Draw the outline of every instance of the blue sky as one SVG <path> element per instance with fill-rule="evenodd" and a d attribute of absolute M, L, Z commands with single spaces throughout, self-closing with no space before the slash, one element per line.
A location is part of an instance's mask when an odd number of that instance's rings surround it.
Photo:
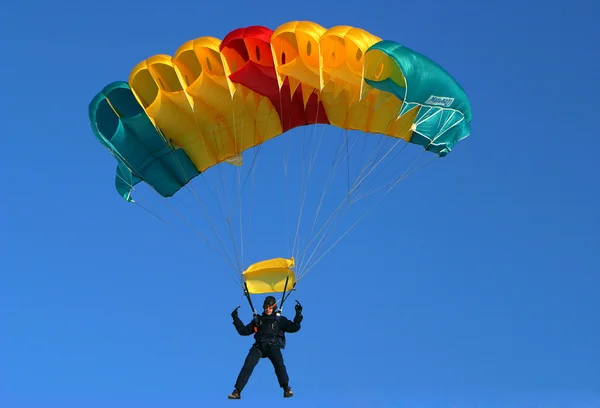
<path fill-rule="evenodd" d="M 325 0 L 290 3 L 224 2 L 111 2 L 94 3 L 80 1 L 11 3 L 3 7 L 0 26 L 3 55 L 3 198 L 1 202 L 0 349 L 0 404 L 4 407 L 175 407 L 277 404 L 302 407 L 598 407 L 600 403 L 600 237 L 599 194 L 595 100 L 599 92 L 596 48 L 598 4 L 590 1 L 481 1 L 373 3 Z M 292 300 L 302 301 L 305 318 L 301 332 L 290 336 L 284 353 L 295 397 L 284 401 L 269 361 L 261 361 L 238 403 L 226 400 L 253 339 L 237 336 L 229 313 L 241 303 L 240 316 L 247 322 L 252 316 L 226 264 L 146 188 L 139 195 L 158 207 L 168 226 L 135 205 L 123 202 L 113 189 L 115 161 L 94 139 L 87 115 L 88 103 L 106 83 L 126 79 L 134 64 L 156 53 L 173 53 L 183 42 L 204 35 L 219 37 L 236 28 L 251 25 L 276 26 L 290 20 L 312 20 L 324 26 L 354 25 L 419 51 L 445 67 L 465 88 L 473 108 L 472 134 L 446 156 L 406 178 L 303 278 L 283 314 L 293 315 Z M 245 263 L 284 253 L 284 213 L 268 211 L 257 201 L 244 246 Z M 267 203 L 283 196 L 269 184 L 269 166 L 280 166 L 283 141 L 260 153 L 262 176 L 257 175 L 253 194 Z M 179 203 L 189 221 L 203 221 L 191 195 Z M 296 130 L 290 136 L 300 138 L 305 130 Z M 336 137 L 340 134 L 331 128 L 324 131 Z M 192 183 L 202 192 L 202 180 Z"/>

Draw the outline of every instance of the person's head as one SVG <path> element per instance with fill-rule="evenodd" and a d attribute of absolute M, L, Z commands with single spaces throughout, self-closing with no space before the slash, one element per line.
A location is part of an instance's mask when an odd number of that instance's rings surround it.
<path fill-rule="evenodd" d="M 270 315 L 277 309 L 276 300 L 273 296 L 267 296 L 264 301 L 263 304 L 263 309 L 265 313 L 265 314 Z"/>

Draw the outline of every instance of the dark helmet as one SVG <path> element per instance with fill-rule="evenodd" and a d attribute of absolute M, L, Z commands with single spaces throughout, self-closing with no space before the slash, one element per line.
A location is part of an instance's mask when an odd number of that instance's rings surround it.
<path fill-rule="evenodd" d="M 267 296 L 264 301 L 263 306 L 263 308 L 267 306 L 273 306 L 275 309 L 276 307 L 276 301 L 275 297 L 271 296 Z"/>

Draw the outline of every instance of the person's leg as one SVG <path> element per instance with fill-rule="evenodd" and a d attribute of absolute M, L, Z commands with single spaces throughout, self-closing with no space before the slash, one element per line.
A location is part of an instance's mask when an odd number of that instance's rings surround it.
<path fill-rule="evenodd" d="M 272 346 L 269 350 L 267 355 L 273 365 L 280 387 L 284 389 L 284 397 L 291 397 L 293 394 L 289 385 L 289 379 L 286 367 L 284 363 L 283 354 L 282 356 L 281 348 L 277 346 Z"/>
<path fill-rule="evenodd" d="M 252 346 L 249 351 L 235 383 L 235 389 L 229 396 L 230 399 L 238 399 L 239 395 L 246 385 L 255 367 L 259 361 L 261 357 L 261 353 L 256 347 Z"/>

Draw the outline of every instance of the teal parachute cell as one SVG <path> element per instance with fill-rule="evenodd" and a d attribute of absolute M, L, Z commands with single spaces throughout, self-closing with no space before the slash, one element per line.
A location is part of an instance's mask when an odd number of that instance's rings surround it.
<path fill-rule="evenodd" d="M 415 122 L 410 142 L 424 146 L 426 150 L 431 151 L 441 156 L 447 155 L 456 143 L 470 135 L 471 109 L 469 100 L 465 92 L 456 80 L 440 66 L 425 56 L 402 45 L 392 41 L 383 40 L 371 46 L 367 52 L 379 51 L 387 57 L 385 61 L 395 63 L 401 75 L 380 80 L 373 78 L 365 77 L 365 81 L 375 88 L 392 94 L 404 102 L 400 114 L 404 114 L 417 106 L 421 106 Z M 380 57 L 376 63 L 381 63 Z"/>
<path fill-rule="evenodd" d="M 176 149 L 157 129 L 135 98 L 127 82 L 118 81 L 108 85 L 95 96 L 89 106 L 89 116 L 93 131 L 98 140 L 111 152 L 118 162 L 115 183 L 117 191 L 125 199 L 132 202 L 131 191 L 140 181 L 144 181 L 164 197 L 169 197 L 174 194 L 199 173 L 183 149 Z"/>

